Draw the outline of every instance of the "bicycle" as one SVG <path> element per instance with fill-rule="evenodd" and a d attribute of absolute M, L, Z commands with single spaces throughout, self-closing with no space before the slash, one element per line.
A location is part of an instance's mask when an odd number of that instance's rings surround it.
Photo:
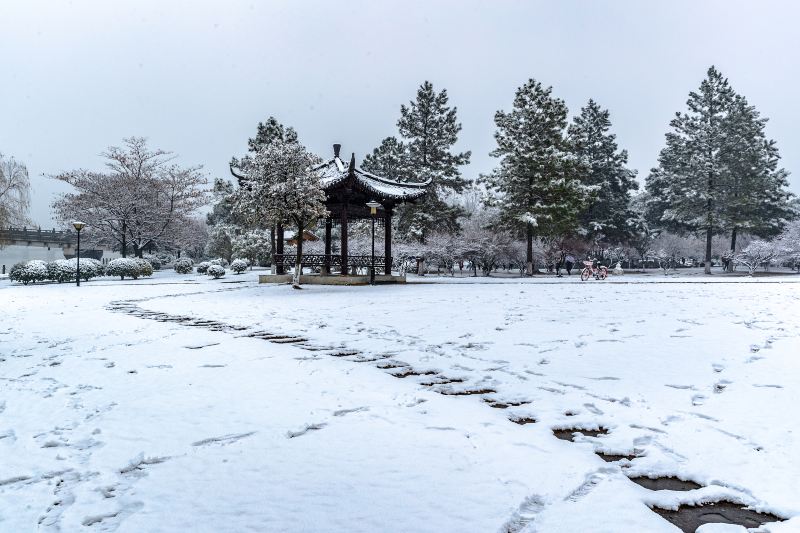
<path fill-rule="evenodd" d="M 607 267 L 603 266 L 595 267 L 593 261 L 583 261 L 584 267 L 581 273 L 581 281 L 587 281 L 591 275 L 597 280 L 602 280 L 606 279 L 608 275 L 608 271 Z"/>

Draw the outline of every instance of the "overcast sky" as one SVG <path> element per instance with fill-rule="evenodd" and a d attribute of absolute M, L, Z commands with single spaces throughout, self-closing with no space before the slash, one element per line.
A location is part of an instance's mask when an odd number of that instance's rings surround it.
<path fill-rule="evenodd" d="M 301 2 L 121 0 L 73 1 L 0 0 L 0 66 L 0 152 L 26 162 L 33 184 L 32 217 L 43 226 L 51 225 L 49 203 L 64 186 L 42 176 L 74 168 L 101 169 L 100 151 L 132 135 L 149 137 L 152 146 L 174 151 L 185 164 L 202 164 L 209 177 L 226 176 L 230 156 L 243 154 L 258 122 L 272 115 L 297 129 L 304 145 L 326 157 L 335 141 L 359 160 L 385 137 L 395 134 L 400 105 L 413 98 L 417 87 L 427 78 L 437 89 L 446 88 L 463 126 L 458 148 L 473 150 L 472 163 L 462 170 L 468 179 L 492 168 L 493 114 L 498 109 L 509 109 L 516 88 L 532 77 L 553 88 L 574 114 L 591 97 L 610 110 L 614 131 L 642 180 L 655 162 L 670 120 L 713 63 L 770 120 L 767 133 L 777 141 L 795 193 L 800 191 L 800 106 L 798 102 L 800 1 L 502 1 L 331 1 Z"/>

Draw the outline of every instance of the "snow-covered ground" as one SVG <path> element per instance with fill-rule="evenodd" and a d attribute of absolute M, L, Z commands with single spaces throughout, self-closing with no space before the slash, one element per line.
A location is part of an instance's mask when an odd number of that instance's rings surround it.
<path fill-rule="evenodd" d="M 305 290 L 255 283 L 256 271 L 215 281 L 165 272 L 141 281 L 96 280 L 82 285 L 0 286 L 0 531 L 198 531 L 665 532 L 680 531 L 649 508 L 725 500 L 790 518 L 760 531 L 800 531 L 800 415 L 800 370 L 800 277 L 729 278 L 634 276 L 582 283 L 574 278 L 501 279 L 427 277 L 406 285 L 367 287 L 307 286 Z M 628 480 L 639 475 L 677 477 L 703 486 L 691 491 L 649 490 Z M 558 439 L 552 430 L 562 428 L 606 429 L 606 435 Z M 606 463 L 595 451 L 637 457 Z"/>

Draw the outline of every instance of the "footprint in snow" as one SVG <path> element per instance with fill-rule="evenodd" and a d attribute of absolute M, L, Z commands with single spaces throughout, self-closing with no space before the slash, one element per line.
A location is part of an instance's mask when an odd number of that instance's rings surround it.
<path fill-rule="evenodd" d="M 714 387 L 714 392 L 717 393 L 721 393 L 726 389 L 728 385 L 732 383 L 731 381 L 727 380 L 721 380 L 715 384 Z"/>
<path fill-rule="evenodd" d="M 238 434 L 229 434 L 216 437 L 211 437 L 194 442 L 190 445 L 197 447 L 198 446 L 203 446 L 215 444 L 224 445 L 230 444 L 247 437 L 254 435 L 255 431 Z"/>
<path fill-rule="evenodd" d="M 327 423 L 321 422 L 323 423 L 317 423 L 306 425 L 303 429 L 296 431 L 287 431 L 286 436 L 290 439 L 298 437 L 304 435 L 309 432 L 319 430 L 327 426 Z"/>

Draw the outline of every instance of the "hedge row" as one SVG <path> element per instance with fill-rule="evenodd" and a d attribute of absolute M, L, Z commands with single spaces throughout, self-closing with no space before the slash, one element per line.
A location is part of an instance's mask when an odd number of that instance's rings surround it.
<path fill-rule="evenodd" d="M 66 282 L 75 281 L 77 270 L 77 260 L 73 258 L 68 260 L 64 259 L 55 260 L 48 263 L 40 260 L 32 260 L 15 264 L 9 272 L 9 279 L 25 284 L 46 281 Z M 106 270 L 100 261 L 89 258 L 83 258 L 80 263 L 80 278 L 86 281 L 92 278 L 104 275 Z"/>
<path fill-rule="evenodd" d="M 9 272 L 9 279 L 25 284 L 45 281 L 66 282 L 75 281 L 78 267 L 77 260 L 73 258 L 68 260 L 64 259 L 55 260 L 48 263 L 40 260 L 32 260 L 15 264 Z M 127 277 L 135 279 L 153 274 L 153 267 L 149 261 L 144 259 L 119 258 L 111 260 L 106 267 L 100 261 L 89 258 L 82 258 L 80 262 L 80 276 L 82 280 L 87 281 L 93 278 L 106 275 L 113 276 Z"/>

